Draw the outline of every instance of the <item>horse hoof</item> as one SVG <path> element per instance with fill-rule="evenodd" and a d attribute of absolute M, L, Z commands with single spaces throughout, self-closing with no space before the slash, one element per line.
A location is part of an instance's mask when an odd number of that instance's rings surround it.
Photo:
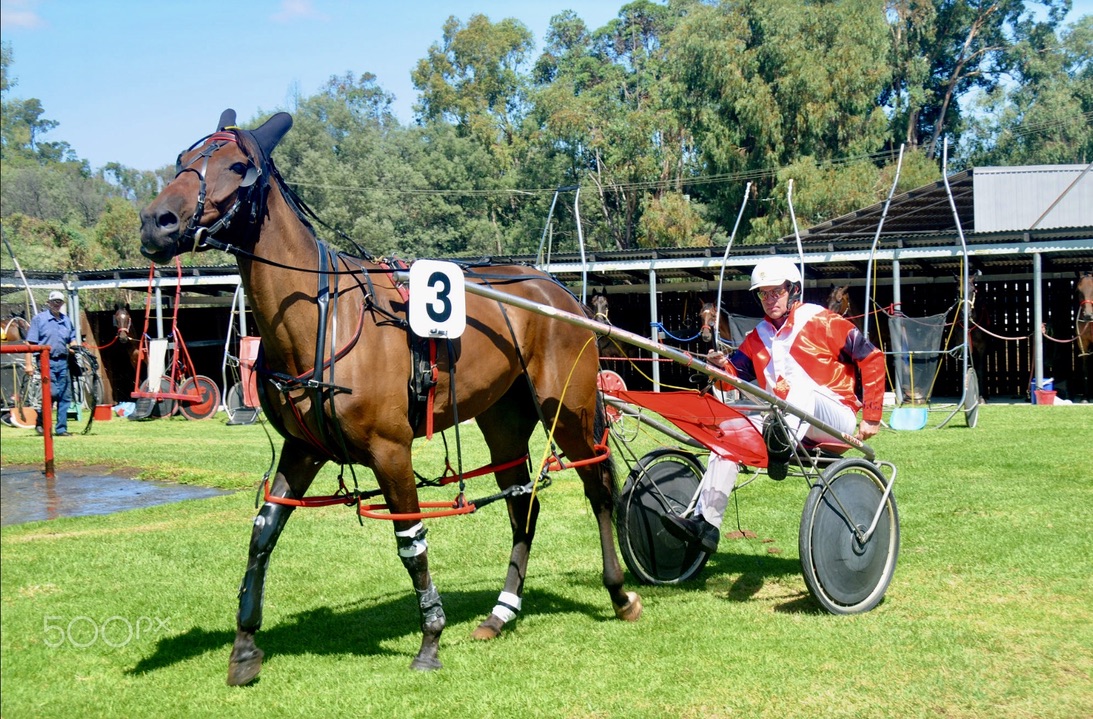
<path fill-rule="evenodd" d="M 227 681 L 228 686 L 242 686 L 248 684 L 254 680 L 260 672 L 262 667 L 263 651 L 256 649 L 254 653 L 241 659 L 232 659 L 229 664 L 229 671 Z"/>
<path fill-rule="evenodd" d="M 633 622 L 638 621 L 643 611 L 643 607 L 640 595 L 635 592 L 626 592 L 627 602 L 621 606 L 615 606 L 615 613 L 618 618 L 626 621 Z"/>
<path fill-rule="evenodd" d="M 417 655 L 410 665 L 412 670 L 421 671 L 435 671 L 442 668 L 442 664 L 436 656 L 427 656 Z"/>
<path fill-rule="evenodd" d="M 488 618 L 481 623 L 470 635 L 473 640 L 485 641 L 495 639 L 501 634 L 504 624 L 499 618 L 491 614 Z"/>

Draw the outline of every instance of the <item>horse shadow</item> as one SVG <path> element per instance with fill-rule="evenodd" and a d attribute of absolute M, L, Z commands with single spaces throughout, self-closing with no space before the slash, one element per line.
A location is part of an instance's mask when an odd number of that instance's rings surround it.
<path fill-rule="evenodd" d="M 712 586 L 718 577 L 737 576 L 727 590 L 717 589 L 725 601 L 739 603 L 754 601 L 771 579 L 801 575 L 801 566 L 798 560 L 785 558 L 772 553 L 755 554 L 733 550 L 733 543 L 725 544 L 730 540 L 723 540 L 721 547 L 711 556 L 698 576 L 687 582 L 660 588 L 660 592 L 704 592 L 715 591 Z M 806 590 L 802 589 L 777 600 L 773 610 L 778 613 L 820 615 L 827 614 Z M 751 542 L 761 541 L 752 538 Z"/>
<path fill-rule="evenodd" d="M 413 652 L 391 649 L 390 642 L 421 637 L 416 601 L 412 594 L 394 593 L 377 603 L 372 600 L 362 600 L 335 606 L 323 606 L 295 613 L 261 630 L 259 634 L 261 645 L 268 655 L 306 654 L 410 657 Z M 127 675 L 141 675 L 171 667 L 212 651 L 224 651 L 225 661 L 235 638 L 235 629 L 212 629 L 196 626 L 181 633 L 160 639 L 152 652 L 127 671 Z M 609 606 L 578 602 L 550 591 L 529 589 L 524 594 L 526 614 L 542 615 L 579 613 L 593 617 L 602 616 L 602 621 L 615 620 Z M 496 590 L 457 591 L 445 591 L 443 598 L 448 627 L 484 618 L 482 607 L 491 607 L 497 595 Z"/>

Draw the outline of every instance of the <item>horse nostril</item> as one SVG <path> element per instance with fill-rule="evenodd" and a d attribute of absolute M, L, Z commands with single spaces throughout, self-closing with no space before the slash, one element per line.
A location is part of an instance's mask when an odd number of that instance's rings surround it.
<path fill-rule="evenodd" d="M 178 226 L 178 218 L 173 212 L 165 211 L 156 216 L 156 220 L 157 226 L 162 229 L 171 229 Z"/>

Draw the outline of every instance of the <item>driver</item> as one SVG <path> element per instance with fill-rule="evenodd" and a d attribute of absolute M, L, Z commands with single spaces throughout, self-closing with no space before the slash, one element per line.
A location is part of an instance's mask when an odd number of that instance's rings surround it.
<path fill-rule="evenodd" d="M 885 372 L 884 356 L 850 321 L 818 305 L 801 302 L 803 282 L 799 269 L 789 258 L 776 256 L 761 260 L 753 269 L 750 289 L 755 292 L 765 316 L 730 357 L 715 349 L 708 354 L 709 363 L 742 380 L 753 383 L 847 435 L 867 440 L 878 432 L 882 415 Z M 694 512 L 689 518 L 670 513 L 661 516 L 665 528 L 674 536 L 689 543 L 698 542 L 707 553 L 717 551 L 722 518 L 737 477 L 738 464 L 711 451 Z M 762 428 L 768 451 L 768 474 L 775 479 L 784 479 L 792 448 L 782 424 L 769 415 Z M 839 440 L 788 413 L 784 420 L 797 441 L 807 438 L 816 442 Z M 855 371 L 860 371 L 863 402 L 855 394 Z M 864 407 L 861 423 L 857 423 L 857 412 Z"/>

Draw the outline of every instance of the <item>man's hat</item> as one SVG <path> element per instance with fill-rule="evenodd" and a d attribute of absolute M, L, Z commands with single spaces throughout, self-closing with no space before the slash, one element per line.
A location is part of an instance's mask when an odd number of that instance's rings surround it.
<path fill-rule="evenodd" d="M 48 297 L 48 301 L 51 302 L 56 301 L 54 300 L 64 301 L 64 295 L 59 291 L 55 290 L 51 291 Z"/>

